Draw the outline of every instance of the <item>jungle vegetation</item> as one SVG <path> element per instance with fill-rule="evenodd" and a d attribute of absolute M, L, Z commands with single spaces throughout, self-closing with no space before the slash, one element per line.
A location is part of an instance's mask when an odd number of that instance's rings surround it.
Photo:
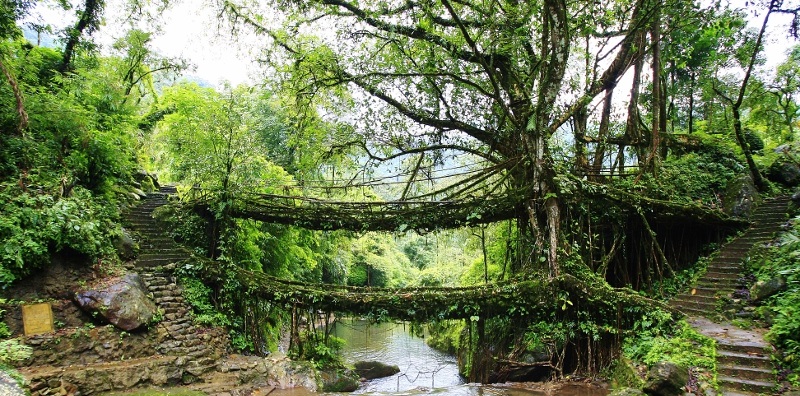
<path fill-rule="evenodd" d="M 155 189 L 142 174 L 156 172 L 161 183 L 177 183 L 182 203 L 163 208 L 160 215 L 199 258 L 178 271 L 200 322 L 229 327 L 235 348 L 259 354 L 274 349 L 280 326 L 316 312 L 313 306 L 300 313 L 270 290 L 273 281 L 381 288 L 467 286 L 519 281 L 538 290 L 549 308 L 534 315 L 509 305 L 489 316 L 479 310 L 462 322 L 460 346 L 469 350 L 465 373 L 473 380 L 487 380 L 492 354 L 512 362 L 527 352 L 548 349 L 559 372 L 596 372 L 612 365 L 631 330 L 654 337 L 683 330 L 656 301 L 649 318 L 635 297 L 666 298 L 692 276 L 694 261 L 745 223 L 730 216 L 732 200 L 748 182 L 763 194 L 779 193 L 782 187 L 768 178 L 773 163 L 796 161 L 800 47 L 793 47 L 776 66 L 767 62 L 764 46 L 768 33 L 789 41 L 796 35 L 798 6 L 787 0 L 756 1 L 748 8 L 686 0 L 617 0 L 609 2 L 458 0 L 424 1 L 274 1 L 220 0 L 214 4 L 225 30 L 239 34 L 257 52 L 264 71 L 258 81 L 240 86 L 197 84 L 186 61 L 160 55 L 151 42 L 159 32 L 157 15 L 170 1 L 67 1 L 3 0 L 0 15 L 0 283 L 4 288 L 48 265 L 53 255 L 80 257 L 87 265 L 120 263 L 112 242 L 124 232 L 119 213 L 138 201 L 133 195 Z M 568 293 L 541 293 L 565 279 L 579 282 L 577 288 L 608 297 L 630 324 L 626 329 L 591 316 L 593 304 Z M 123 7 L 127 22 L 115 44 L 102 48 L 92 39 L 110 6 Z M 329 349 L 301 347 L 320 340 L 316 333 L 292 330 L 298 357 L 326 362 L 336 358 Z M 31 17 L 41 5 L 73 11 L 71 26 L 59 32 Z M 776 321 L 775 342 L 797 355 L 796 320 Z M 778 301 L 777 315 L 793 316 L 799 301 L 786 296 Z M 797 266 L 783 252 L 774 259 L 785 272 Z M 54 46 L 40 45 L 41 34 L 57 36 Z"/>

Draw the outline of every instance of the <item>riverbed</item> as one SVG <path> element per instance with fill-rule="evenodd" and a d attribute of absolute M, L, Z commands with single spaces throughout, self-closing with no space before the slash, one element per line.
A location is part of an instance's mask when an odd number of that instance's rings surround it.
<path fill-rule="evenodd" d="M 608 392 L 605 388 L 594 383 L 573 382 L 496 384 L 486 385 L 465 383 L 458 373 L 456 357 L 434 350 L 425 343 L 425 333 L 420 337 L 413 335 L 409 323 L 392 323 L 370 324 L 366 321 L 355 319 L 347 319 L 338 322 L 333 334 L 345 340 L 346 344 L 341 353 L 346 364 L 351 365 L 357 361 L 378 361 L 386 364 L 397 365 L 400 369 L 399 373 L 389 377 L 366 381 L 361 386 L 354 394 L 371 395 L 418 395 L 431 394 L 451 396 L 532 396 L 541 395 L 574 396 L 605 396 Z M 302 389 L 274 391 L 271 396 L 309 396 L 315 394 Z"/>

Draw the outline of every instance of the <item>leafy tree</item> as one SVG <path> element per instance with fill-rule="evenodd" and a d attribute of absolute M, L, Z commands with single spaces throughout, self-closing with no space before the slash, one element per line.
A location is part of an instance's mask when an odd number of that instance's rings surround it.
<path fill-rule="evenodd" d="M 105 0 L 84 0 L 83 7 L 77 11 L 78 18 L 74 25 L 65 31 L 65 44 L 62 61 L 58 71 L 65 73 L 73 69 L 72 62 L 76 52 L 81 44 L 91 47 L 91 43 L 83 40 L 83 35 L 91 36 L 100 26 L 105 4 Z"/>
<path fill-rule="evenodd" d="M 153 34 L 137 29 L 130 29 L 125 36 L 114 42 L 113 49 L 120 54 L 117 67 L 121 75 L 124 86 L 124 95 L 123 104 L 128 101 L 133 90 L 137 90 L 136 100 L 140 100 L 147 94 L 155 96 L 154 82 L 153 77 L 158 73 L 179 73 L 188 68 L 188 64 L 185 60 L 165 58 L 158 55 L 149 47 Z"/>
<path fill-rule="evenodd" d="M 165 177 L 169 180 L 179 181 L 196 189 L 195 193 L 209 195 L 215 204 L 214 211 L 216 217 L 214 239 L 221 244 L 211 247 L 210 251 L 215 257 L 223 254 L 228 247 L 224 238 L 233 236 L 226 229 L 233 226 L 232 219 L 228 216 L 231 206 L 246 193 L 258 192 L 262 193 L 281 192 L 284 186 L 290 185 L 291 177 L 280 167 L 272 163 L 265 155 L 264 144 L 252 130 L 256 117 L 248 106 L 254 94 L 247 88 L 227 89 L 226 93 L 219 93 L 211 88 L 202 88 L 195 84 L 182 84 L 165 90 L 160 106 L 173 109 L 159 124 L 156 132 L 154 153 L 158 155 L 161 149 L 164 154 L 156 159 L 156 164 L 166 172 Z"/>
<path fill-rule="evenodd" d="M 782 136 L 782 141 L 793 141 L 795 137 L 795 125 L 800 114 L 800 106 L 797 101 L 796 96 L 800 88 L 800 46 L 794 46 L 787 58 L 782 64 L 778 65 L 776 74 L 774 79 L 767 90 L 775 99 L 777 106 L 770 110 L 778 113 L 787 131 Z"/>
<path fill-rule="evenodd" d="M 561 0 L 521 2 L 440 1 L 391 5 L 380 1 L 354 2 L 335 0 L 320 0 L 309 2 L 270 3 L 271 10 L 282 10 L 283 28 L 273 28 L 252 4 L 224 1 L 224 9 L 234 22 L 242 22 L 267 36 L 281 52 L 273 52 L 270 61 L 286 77 L 285 86 L 309 104 L 318 105 L 313 99 L 329 100 L 345 88 L 352 88 L 363 111 L 358 116 L 359 141 L 349 143 L 366 151 L 373 158 L 388 160 L 427 152 L 443 157 L 463 153 L 484 161 L 487 166 L 505 169 L 509 186 L 504 190 L 496 180 L 494 191 L 525 196 L 519 203 L 527 212 L 519 218 L 529 223 L 534 253 L 525 257 L 544 257 L 552 276 L 559 274 L 558 252 L 562 242 L 561 224 L 563 207 L 549 140 L 555 132 L 602 91 L 613 86 L 640 53 L 634 50 L 633 40 L 649 28 L 655 5 L 648 1 L 614 2 L 611 6 L 586 7 Z M 605 70 L 594 70 L 583 94 L 561 95 L 567 79 L 567 66 L 576 44 L 572 38 L 577 31 L 594 31 L 597 36 L 615 35 L 622 39 Z M 335 29 L 328 37 L 350 38 L 332 42 L 298 33 L 318 23 Z M 468 189 L 457 195 L 461 198 L 470 198 Z M 455 196 L 442 191 L 439 196 Z M 524 264 L 529 267 L 539 260 Z"/>

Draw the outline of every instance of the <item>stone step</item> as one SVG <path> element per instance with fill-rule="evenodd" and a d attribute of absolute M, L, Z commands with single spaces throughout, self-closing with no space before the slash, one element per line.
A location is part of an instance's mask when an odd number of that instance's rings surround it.
<path fill-rule="evenodd" d="M 673 306 L 683 311 L 685 309 L 700 311 L 707 314 L 716 313 L 716 304 L 697 301 L 677 301 L 673 303 Z"/>
<path fill-rule="evenodd" d="M 690 288 L 689 293 L 691 293 L 691 289 L 695 291 L 695 295 L 710 296 L 714 296 L 717 294 L 718 290 L 714 287 L 710 287 L 703 285 L 697 285 L 694 287 Z"/>
<path fill-rule="evenodd" d="M 180 250 L 175 249 L 169 252 L 156 252 L 154 253 L 149 250 L 145 253 L 140 254 L 137 256 L 137 260 L 151 260 L 166 259 L 183 260 L 188 258 L 191 256 L 187 252 Z"/>
<path fill-rule="evenodd" d="M 778 216 L 764 217 L 752 220 L 750 220 L 754 222 L 749 229 L 748 227 L 747 232 L 754 230 L 770 230 L 776 231 L 780 229 L 785 226 L 789 219 L 786 215 Z"/>
<path fill-rule="evenodd" d="M 163 281 L 158 284 L 154 284 L 148 289 L 153 292 L 177 291 L 180 289 L 177 285 L 166 278 L 159 278 Z M 158 278 L 148 278 L 154 280 Z"/>
<path fill-rule="evenodd" d="M 703 302 L 709 304 L 715 304 L 719 297 L 713 296 L 684 294 L 680 294 L 675 297 L 672 301 L 679 302 L 690 302 L 688 303 L 697 302 Z"/>
<path fill-rule="evenodd" d="M 706 271 L 705 277 L 710 273 L 737 274 L 736 275 L 741 273 L 743 269 L 741 265 L 731 265 L 731 263 L 717 262 L 718 263 L 713 263 L 708 266 Z"/>
<path fill-rule="evenodd" d="M 722 351 L 733 352 L 741 354 L 747 354 L 748 356 L 769 357 L 770 353 L 766 348 L 767 347 L 764 343 L 756 342 L 737 341 L 734 344 L 722 336 L 721 338 L 717 339 L 717 350 Z"/>
<path fill-rule="evenodd" d="M 128 213 L 135 214 L 143 214 L 152 213 L 156 209 L 163 206 L 167 205 L 168 203 L 166 200 L 162 201 L 158 201 L 152 200 L 154 201 L 146 201 L 142 203 L 135 209 Z"/>
<path fill-rule="evenodd" d="M 140 211 L 130 212 L 122 217 L 124 218 L 125 222 L 131 225 L 141 225 L 148 224 L 157 220 L 152 216 L 152 211 L 147 211 Z"/>
<path fill-rule="evenodd" d="M 742 236 L 744 237 L 740 237 L 743 242 L 746 242 L 751 244 L 755 247 L 756 245 L 770 241 L 771 239 L 770 237 L 756 236 Z"/>
<path fill-rule="evenodd" d="M 747 244 L 741 243 L 737 243 L 738 239 L 724 246 L 720 249 L 721 252 L 734 251 L 749 251 L 752 247 Z"/>
<path fill-rule="evenodd" d="M 150 254 L 154 255 L 159 254 L 169 254 L 177 252 L 181 252 L 187 255 L 191 255 L 191 252 L 187 249 L 180 246 L 177 248 L 166 248 L 160 249 L 156 248 L 146 249 L 146 251 L 141 251 L 139 255 Z"/>
<path fill-rule="evenodd" d="M 761 208 L 764 209 L 758 211 L 751 216 L 751 219 L 760 217 L 758 216 L 776 215 L 781 214 L 785 214 L 788 208 L 788 201 L 786 202 L 780 202 L 768 203 L 762 204 Z"/>
<path fill-rule="evenodd" d="M 735 289 L 739 286 L 739 283 L 734 280 L 722 280 L 704 279 L 700 279 L 694 288 L 696 290 L 696 294 L 701 294 L 699 289 L 711 289 L 712 293 L 701 293 L 707 295 L 728 295 Z"/>
<path fill-rule="evenodd" d="M 767 229 L 753 230 L 748 231 L 740 237 L 743 241 L 747 241 L 755 239 L 767 239 L 765 240 L 771 239 L 774 235 L 776 231 L 778 231 L 777 227 L 771 227 Z"/>
<path fill-rule="evenodd" d="M 150 228 L 158 225 L 153 219 L 148 221 L 143 219 L 141 220 L 137 220 L 134 222 L 126 222 L 126 224 L 130 230 L 134 231 L 135 233 L 140 234 L 158 231 L 163 233 L 164 228 L 160 227 L 156 230 L 155 228 L 151 229 Z"/>
<path fill-rule="evenodd" d="M 190 318 L 185 315 L 179 314 L 164 314 L 164 320 L 162 323 L 173 325 L 171 324 L 180 324 L 189 322 L 193 321 Z"/>
<path fill-rule="evenodd" d="M 168 236 L 165 236 L 163 233 L 157 236 L 149 236 L 139 241 L 140 246 L 143 244 L 157 245 L 158 244 L 175 244 L 174 239 Z M 170 248 L 168 248 L 161 248 L 166 250 Z"/>
<path fill-rule="evenodd" d="M 184 315 L 188 313 L 189 311 L 188 307 L 171 307 L 169 308 L 163 308 L 162 311 L 163 312 L 165 316 L 170 314 L 177 315 Z"/>
<path fill-rule="evenodd" d="M 710 313 L 704 310 L 695 308 L 679 306 L 673 305 L 673 307 L 677 309 L 684 314 L 688 316 L 700 316 L 704 317 Z"/>
<path fill-rule="evenodd" d="M 176 263 L 182 261 L 178 259 L 155 259 L 151 260 L 136 260 L 136 266 L 142 268 L 158 268 L 167 265 Z"/>
<path fill-rule="evenodd" d="M 715 269 L 715 271 L 711 271 L 707 272 L 701 279 L 714 280 L 738 280 L 741 276 L 741 272 L 726 271 Z"/>
<path fill-rule="evenodd" d="M 750 364 L 738 365 L 717 365 L 718 374 L 728 377 L 733 377 L 741 379 L 767 382 L 771 382 L 775 381 L 775 376 L 771 368 L 769 369 L 751 366 Z"/>
<path fill-rule="evenodd" d="M 719 269 L 722 269 L 726 271 L 742 271 L 742 266 L 743 258 L 715 260 L 707 266 L 707 271 L 711 271 Z"/>
<path fill-rule="evenodd" d="M 727 394 L 726 390 L 735 390 L 749 392 L 756 394 L 764 393 L 765 394 L 772 394 L 773 388 L 775 387 L 775 383 L 771 382 L 747 380 L 734 377 L 730 377 L 722 375 L 718 375 L 717 380 L 723 390 L 723 394 Z"/>
<path fill-rule="evenodd" d="M 740 366 L 738 365 L 753 367 L 771 371 L 773 366 L 770 357 L 759 354 L 753 354 L 745 352 L 738 352 L 726 350 L 717 350 L 717 360 L 718 366 L 722 365 L 731 366 Z"/>
<path fill-rule="evenodd" d="M 175 366 L 177 358 L 173 356 L 152 356 L 144 358 L 134 359 L 116 362 L 68 366 L 41 366 L 21 368 L 19 372 L 27 379 L 32 396 L 61 394 L 62 383 L 67 383 L 76 388 L 75 393 L 88 391 L 101 392 L 115 390 L 127 390 L 133 386 L 162 385 L 169 381 L 179 381 L 181 371 L 170 369 Z M 161 376 L 161 373 L 177 372 L 177 378 L 171 378 L 167 375 Z"/>
<path fill-rule="evenodd" d="M 743 261 L 749 255 L 737 255 L 729 253 L 723 253 L 711 261 L 708 266 L 708 271 L 712 268 L 722 268 L 730 270 L 741 270 Z"/>
<path fill-rule="evenodd" d="M 172 241 L 168 241 L 164 240 L 165 241 L 145 242 L 139 242 L 140 251 L 144 250 L 145 251 L 150 251 L 151 249 L 156 250 L 173 250 L 181 248 L 176 242 Z"/>
<path fill-rule="evenodd" d="M 715 276 L 721 273 L 715 272 L 710 276 L 706 275 L 697 280 L 697 284 L 707 285 L 708 287 L 735 286 L 741 283 L 740 279 L 745 279 L 739 274 L 722 273 L 723 276 Z"/>
<path fill-rule="evenodd" d="M 149 290 L 153 291 L 153 288 L 155 288 L 167 286 L 171 284 L 167 279 L 163 278 L 144 278 L 144 280 L 147 285 Z"/>
<path fill-rule="evenodd" d="M 158 291 L 152 292 L 154 298 L 159 301 L 165 299 L 165 298 L 169 298 L 182 295 L 180 290 L 170 290 L 168 291 Z"/>

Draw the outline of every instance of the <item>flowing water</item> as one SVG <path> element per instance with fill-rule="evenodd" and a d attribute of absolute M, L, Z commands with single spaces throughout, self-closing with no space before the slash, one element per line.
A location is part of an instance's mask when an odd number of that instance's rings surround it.
<path fill-rule="evenodd" d="M 608 391 L 592 384 L 576 383 L 527 383 L 496 385 L 466 384 L 459 375 L 455 357 L 435 350 L 426 345 L 424 338 L 412 336 L 410 326 L 404 323 L 387 323 L 369 325 L 365 320 L 343 320 L 337 324 L 333 334 L 346 340 L 346 345 L 341 352 L 345 363 L 351 365 L 358 361 L 376 361 L 387 364 L 396 365 L 400 368 L 400 373 L 389 377 L 366 381 L 354 394 L 379 395 L 406 395 L 410 396 L 430 394 L 449 396 L 538 396 L 542 395 L 565 396 L 605 396 Z M 302 389 L 275 391 L 271 396 L 309 396 L 309 392 Z"/>

